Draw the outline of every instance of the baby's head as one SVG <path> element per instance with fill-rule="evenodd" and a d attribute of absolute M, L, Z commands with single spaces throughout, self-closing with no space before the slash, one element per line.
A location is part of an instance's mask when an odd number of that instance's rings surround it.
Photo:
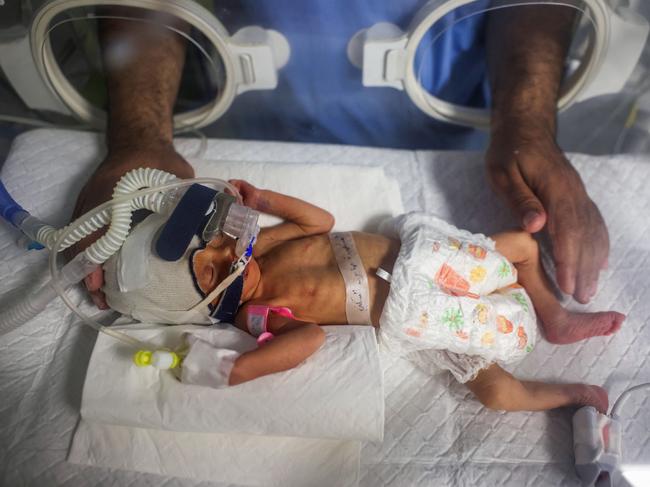
<path fill-rule="evenodd" d="M 109 307 L 141 321 L 176 324 L 190 323 L 207 324 L 213 322 L 215 316 L 227 316 L 227 310 L 234 310 L 240 301 L 250 299 L 260 279 L 259 267 L 252 256 L 243 274 L 243 279 L 235 282 L 224 292 L 210 303 L 204 302 L 207 295 L 230 274 L 232 264 L 238 259 L 235 252 L 236 240 L 222 235 L 205 244 L 196 235 L 181 258 L 172 262 L 160 258 L 155 251 L 155 242 L 165 222 L 165 218 L 153 213 L 134 228 L 120 250 L 104 264 L 104 291 Z M 223 305 L 217 309 L 223 296 Z"/>

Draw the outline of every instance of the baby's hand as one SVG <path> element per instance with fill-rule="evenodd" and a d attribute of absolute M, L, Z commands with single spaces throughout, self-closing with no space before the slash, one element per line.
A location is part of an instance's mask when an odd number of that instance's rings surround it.
<path fill-rule="evenodd" d="M 228 181 L 231 184 L 238 190 L 243 200 L 243 204 L 254 210 L 260 210 L 260 196 L 262 191 L 254 186 L 248 182 L 244 180 L 233 179 Z"/>

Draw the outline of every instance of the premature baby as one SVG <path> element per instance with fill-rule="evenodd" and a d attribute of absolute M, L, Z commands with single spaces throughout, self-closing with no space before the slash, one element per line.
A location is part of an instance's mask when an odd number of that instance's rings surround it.
<path fill-rule="evenodd" d="M 239 328 L 257 336 L 263 331 L 273 334 L 273 339 L 254 350 L 241 354 L 216 351 L 229 386 L 295 367 L 320 348 L 325 336 L 319 325 L 378 325 L 380 338 L 388 348 L 420 364 L 449 370 L 459 381 L 464 382 L 486 407 L 501 410 L 542 410 L 571 405 L 590 405 L 605 413 L 609 402 L 604 388 L 583 384 L 551 384 L 518 380 L 496 364 L 517 361 L 533 349 L 538 316 L 547 340 L 561 345 L 594 336 L 610 335 L 619 329 L 625 316 L 617 312 L 579 313 L 567 311 L 560 305 L 541 267 L 537 242 L 525 231 L 510 231 L 487 237 L 459 230 L 426 213 L 413 213 L 396 218 L 381 235 L 358 232 L 331 234 L 335 218 L 324 210 L 299 199 L 255 187 L 243 180 L 231 181 L 241 193 L 245 206 L 282 218 L 284 222 L 261 230 L 244 275 L 240 306 L 233 323 Z M 204 245 L 189 249 L 181 266 L 189 264 L 192 283 L 159 284 L 155 305 L 182 310 L 191 308 L 227 277 L 235 257 L 235 240 L 223 235 Z M 114 261 L 105 266 L 106 282 L 104 289 L 109 305 L 121 312 L 137 316 L 132 304 L 116 289 Z M 261 309 L 278 311 L 269 313 L 262 331 L 256 323 Z"/>

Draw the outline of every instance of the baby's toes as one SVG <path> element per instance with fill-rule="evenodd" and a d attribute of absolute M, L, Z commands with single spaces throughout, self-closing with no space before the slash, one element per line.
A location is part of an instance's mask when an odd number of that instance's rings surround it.
<path fill-rule="evenodd" d="M 612 334 L 618 331 L 622 327 L 622 323 L 623 323 L 626 317 L 624 314 L 616 312 L 612 312 L 612 324 L 609 330 L 608 334 Z"/>
<path fill-rule="evenodd" d="M 609 404 L 609 401 L 607 391 L 601 387 L 595 385 L 579 384 L 575 386 L 576 400 L 576 404 L 583 406 L 592 406 L 600 412 L 606 415 Z"/>

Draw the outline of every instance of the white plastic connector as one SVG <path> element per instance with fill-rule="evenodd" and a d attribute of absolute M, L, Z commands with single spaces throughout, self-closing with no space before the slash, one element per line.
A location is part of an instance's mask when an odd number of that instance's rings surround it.
<path fill-rule="evenodd" d="M 167 370 L 171 368 L 175 365 L 175 358 L 174 354 L 168 351 L 154 351 L 151 356 L 151 365 L 156 368 L 160 370 Z"/>
<path fill-rule="evenodd" d="M 385 22 L 381 22 L 368 29 L 357 32 L 348 43 L 347 52 L 350 62 L 356 66 L 362 69 L 362 84 L 367 87 L 390 87 L 400 90 L 404 89 L 403 79 L 406 71 L 406 46 L 409 38 L 400 28 L 393 24 Z"/>
<path fill-rule="evenodd" d="M 285 37 L 277 31 L 267 30 L 257 26 L 251 26 L 240 29 L 228 42 L 231 57 L 237 74 L 237 80 L 236 93 L 240 94 L 247 91 L 274 89 L 278 83 L 277 73 L 288 61 L 290 54 L 290 47 Z"/>

